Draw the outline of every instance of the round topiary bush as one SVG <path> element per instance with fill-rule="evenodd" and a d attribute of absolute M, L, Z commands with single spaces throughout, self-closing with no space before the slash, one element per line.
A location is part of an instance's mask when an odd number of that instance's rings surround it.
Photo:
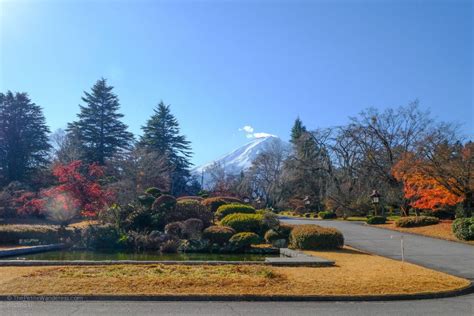
<path fill-rule="evenodd" d="M 334 249 L 343 247 L 344 243 L 344 238 L 342 234 L 339 230 L 333 228 L 329 228 L 323 227 L 316 225 L 302 225 L 294 227 L 290 235 L 290 247 L 297 249 L 313 250 L 324 249 Z"/>
<path fill-rule="evenodd" d="M 435 217 L 425 216 L 418 216 L 414 217 L 403 217 L 399 219 L 394 224 L 398 227 L 418 227 L 423 226 L 434 225 L 439 223 L 439 219 Z"/>
<path fill-rule="evenodd" d="M 197 201 L 193 200 L 183 200 L 177 202 L 175 208 L 171 211 L 166 214 L 166 222 L 179 221 L 184 221 L 191 218 L 196 218 L 201 220 L 204 227 L 208 227 L 211 223 L 213 218 L 213 214 L 204 206 Z"/>
<path fill-rule="evenodd" d="M 156 198 L 160 196 L 161 194 L 161 190 L 155 187 L 151 187 L 145 190 L 145 192 L 146 194 L 151 195 Z"/>
<path fill-rule="evenodd" d="M 184 237 L 188 239 L 199 239 L 204 226 L 202 220 L 195 218 L 189 218 L 183 222 L 184 229 L 182 230 Z"/>
<path fill-rule="evenodd" d="M 221 245 L 226 244 L 229 240 L 236 232 L 233 228 L 226 226 L 210 226 L 203 231 L 203 237 L 208 240 L 212 243 Z"/>
<path fill-rule="evenodd" d="M 232 236 L 229 241 L 231 245 L 236 249 L 242 249 L 249 248 L 252 244 L 256 244 L 260 243 L 261 239 L 258 235 L 252 232 L 241 232 Z"/>
<path fill-rule="evenodd" d="M 181 222 L 172 222 L 168 224 L 167 224 L 164 229 L 165 233 L 171 236 L 175 237 L 180 238 L 183 236 L 184 230 L 185 228 L 183 223 Z"/>
<path fill-rule="evenodd" d="M 337 217 L 336 213 L 327 211 L 323 211 L 318 213 L 318 217 L 322 219 L 336 219 Z"/>
<path fill-rule="evenodd" d="M 212 212 L 213 213 L 215 213 L 220 206 L 225 204 L 236 203 L 243 203 L 240 199 L 232 197 L 211 197 L 213 198 L 208 198 L 204 199 L 201 203 L 208 208 L 208 210 Z"/>
<path fill-rule="evenodd" d="M 224 204 L 226 205 L 221 205 L 217 210 L 215 214 L 218 219 L 221 219 L 230 214 L 238 213 L 253 214 L 257 211 L 252 206 L 241 204 Z"/>
<path fill-rule="evenodd" d="M 386 217 L 380 216 L 370 216 L 366 221 L 366 223 L 371 225 L 384 224 L 386 223 Z"/>
<path fill-rule="evenodd" d="M 170 195 L 162 195 L 155 199 L 153 203 L 152 208 L 154 211 L 163 211 L 167 212 L 175 208 L 177 202 L 175 197 L 174 197 Z"/>
<path fill-rule="evenodd" d="M 223 218 L 221 222 L 222 225 L 232 227 L 235 231 L 240 232 L 248 232 L 261 233 L 262 229 L 263 222 L 264 216 L 259 214 L 243 214 L 237 213 L 235 214 L 230 214 Z"/>
<path fill-rule="evenodd" d="M 467 241 L 472 240 L 474 240 L 474 217 L 470 217 L 472 218 L 460 218 L 455 220 L 452 225 L 452 230 L 454 234 L 458 239 Z"/>

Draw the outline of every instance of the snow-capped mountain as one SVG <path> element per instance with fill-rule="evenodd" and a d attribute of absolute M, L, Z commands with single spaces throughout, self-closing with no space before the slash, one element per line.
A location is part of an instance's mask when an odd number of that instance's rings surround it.
<path fill-rule="evenodd" d="M 217 163 L 224 168 L 227 174 L 238 174 L 242 171 L 250 167 L 254 159 L 262 152 L 263 152 L 272 146 L 281 146 L 286 149 L 289 148 L 289 144 L 283 141 L 278 136 L 265 136 L 267 137 L 257 138 L 216 160 L 197 167 L 191 170 L 191 173 L 199 177 L 203 174 L 206 179 L 206 169 L 210 167 L 215 163 Z"/>

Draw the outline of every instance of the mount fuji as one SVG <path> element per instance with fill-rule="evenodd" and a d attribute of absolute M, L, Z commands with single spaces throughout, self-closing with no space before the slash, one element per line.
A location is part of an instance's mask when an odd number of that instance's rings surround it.
<path fill-rule="evenodd" d="M 277 136 L 270 135 L 265 137 L 257 138 L 214 161 L 202 165 L 192 169 L 191 173 L 199 177 L 203 174 L 206 179 L 206 170 L 214 164 L 216 163 L 224 167 L 227 174 L 238 174 L 242 171 L 250 168 L 255 158 L 261 153 L 276 145 L 281 146 L 286 149 L 290 147 L 288 143 L 283 141 Z"/>

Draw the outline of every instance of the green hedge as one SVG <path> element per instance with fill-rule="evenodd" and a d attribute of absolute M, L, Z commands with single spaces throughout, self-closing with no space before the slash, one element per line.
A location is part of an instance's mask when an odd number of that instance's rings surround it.
<path fill-rule="evenodd" d="M 454 234 L 458 239 L 463 240 L 469 241 L 470 240 L 474 240 L 474 217 L 470 217 L 472 218 L 460 218 L 455 220 L 452 225 L 452 230 Z"/>
<path fill-rule="evenodd" d="M 19 242 L 20 239 L 36 239 L 43 243 L 55 243 L 59 241 L 60 237 L 67 237 L 73 234 L 74 229 L 68 229 L 60 236 L 59 230 L 59 226 L 47 225 L 0 225 L 0 243 L 8 244 L 11 243 L 15 244 Z"/>
<path fill-rule="evenodd" d="M 337 217 L 337 215 L 333 212 L 325 211 L 323 211 L 318 213 L 319 218 L 324 219 L 336 219 Z"/>
<path fill-rule="evenodd" d="M 290 248 L 309 250 L 328 249 L 334 249 L 343 247 L 344 243 L 344 238 L 342 234 L 339 230 L 333 228 L 329 228 L 323 227 L 316 225 L 302 225 L 294 227 L 290 235 Z"/>
<path fill-rule="evenodd" d="M 260 237 L 256 234 L 252 232 L 241 232 L 234 235 L 230 238 L 230 244 L 236 249 L 243 249 L 248 248 L 253 244 L 257 244 L 261 241 Z"/>
<path fill-rule="evenodd" d="M 256 210 L 252 206 L 241 204 L 228 204 L 224 205 L 221 205 L 217 210 L 215 214 L 219 220 L 230 214 L 239 213 L 251 214 L 255 214 Z"/>
<path fill-rule="evenodd" d="M 439 223 L 439 219 L 435 217 L 425 216 L 418 216 L 414 217 L 403 217 L 399 219 L 394 224 L 398 227 L 416 227 L 423 226 L 434 225 Z"/>
<path fill-rule="evenodd" d="M 386 217 L 380 216 L 372 216 L 368 218 L 367 218 L 366 222 L 371 225 L 384 224 L 386 223 Z"/>
<path fill-rule="evenodd" d="M 223 218 L 221 222 L 222 225 L 231 227 L 237 232 L 253 232 L 258 234 L 262 233 L 263 222 L 264 216 L 260 214 L 244 214 L 237 213 L 233 214 L 230 214 Z"/>
<path fill-rule="evenodd" d="M 203 237 L 208 240 L 212 243 L 221 245 L 226 244 L 229 240 L 236 232 L 233 228 L 225 226 L 210 226 L 203 231 Z"/>

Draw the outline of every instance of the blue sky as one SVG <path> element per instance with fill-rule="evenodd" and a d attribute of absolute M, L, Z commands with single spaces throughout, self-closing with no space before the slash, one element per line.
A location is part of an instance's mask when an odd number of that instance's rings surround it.
<path fill-rule="evenodd" d="M 193 144 L 194 163 L 199 164 L 209 161 L 248 141 L 242 127 L 251 126 L 254 132 L 275 134 L 287 140 L 293 120 L 299 115 L 309 128 L 326 127 L 346 123 L 348 117 L 369 106 L 381 108 L 407 104 L 415 98 L 437 118 L 462 123 L 464 132 L 472 138 L 474 134 L 473 91 L 473 1 L 243 1 L 45 1 L 0 0 L 0 91 L 27 91 L 33 101 L 42 106 L 52 131 L 75 119 L 83 90 L 87 90 L 102 76 L 109 79 L 120 99 L 125 120 L 136 135 L 160 99 L 169 104 L 180 122 L 183 132 Z"/>

